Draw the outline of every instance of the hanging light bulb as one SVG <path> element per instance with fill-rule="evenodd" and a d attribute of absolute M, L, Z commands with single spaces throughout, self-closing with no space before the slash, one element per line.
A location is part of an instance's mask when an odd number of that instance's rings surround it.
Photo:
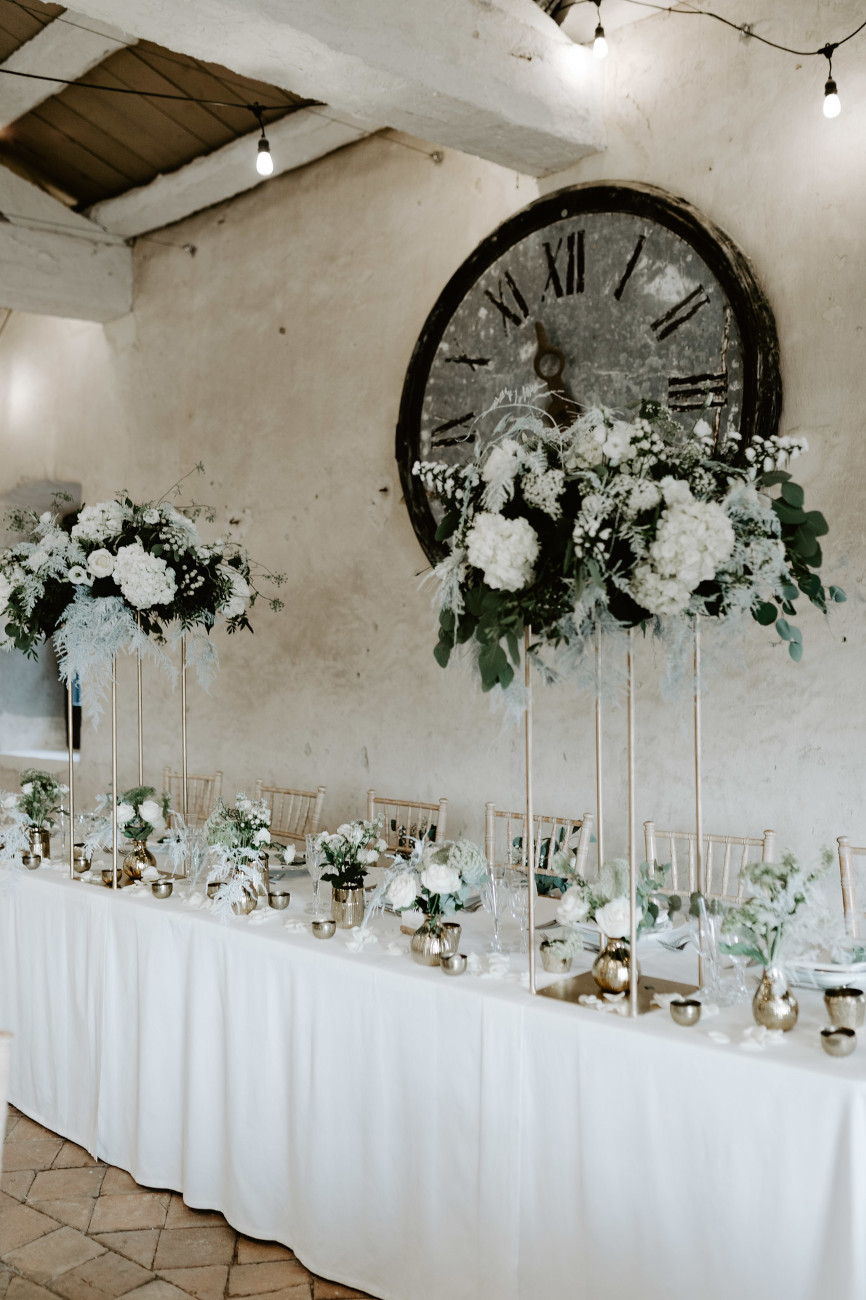
<path fill-rule="evenodd" d="M 826 118 L 831 119 L 839 116 L 841 109 L 841 101 L 837 92 L 836 82 L 830 77 L 825 84 L 825 91 L 823 105 L 823 113 Z"/>
<path fill-rule="evenodd" d="M 593 53 L 596 58 L 600 60 L 604 59 L 608 56 L 609 49 L 603 26 L 599 22 L 595 30 L 593 49 Z"/>
<path fill-rule="evenodd" d="M 269 141 L 263 136 L 258 142 L 258 147 L 256 163 L 256 169 L 259 175 L 264 177 L 269 176 L 273 173 L 274 169 L 273 159 L 271 155 Z"/>

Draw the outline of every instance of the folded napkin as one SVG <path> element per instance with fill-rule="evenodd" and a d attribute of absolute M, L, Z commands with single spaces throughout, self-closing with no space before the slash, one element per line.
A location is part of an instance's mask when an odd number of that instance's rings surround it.
<path fill-rule="evenodd" d="M 346 950 L 353 953 L 357 953 L 363 950 L 364 946 L 372 946 L 378 944 L 378 937 L 371 929 L 363 930 L 349 930 L 346 940 Z"/>

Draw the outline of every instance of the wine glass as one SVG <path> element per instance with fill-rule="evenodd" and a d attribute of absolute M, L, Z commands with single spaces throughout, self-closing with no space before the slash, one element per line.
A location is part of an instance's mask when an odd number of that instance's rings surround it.
<path fill-rule="evenodd" d="M 511 869 L 508 892 L 510 909 L 512 917 L 519 922 L 520 936 L 519 950 L 522 955 L 528 953 L 528 923 L 529 897 L 528 880 L 520 870 Z"/>
<path fill-rule="evenodd" d="M 734 972 L 735 979 L 733 988 L 726 999 L 731 1005 L 751 1000 L 752 995 L 746 983 L 745 970 L 751 960 L 746 954 L 731 951 L 728 945 L 747 944 L 753 941 L 752 936 L 746 932 L 736 928 L 728 927 L 721 941 L 721 948 L 730 959 Z"/>
<path fill-rule="evenodd" d="M 493 937 L 488 950 L 494 953 L 500 953 L 504 951 L 500 934 L 500 927 L 505 900 L 506 889 L 505 868 L 501 866 L 488 866 L 488 877 L 482 886 L 480 891 L 482 904 L 485 911 L 493 917 Z"/>
<path fill-rule="evenodd" d="M 320 882 L 325 866 L 324 855 L 318 845 L 318 836 L 309 833 L 305 837 L 305 854 L 307 870 L 313 882 L 314 892 L 313 900 L 304 910 L 317 919 L 321 914 L 321 907 L 319 891 Z"/>

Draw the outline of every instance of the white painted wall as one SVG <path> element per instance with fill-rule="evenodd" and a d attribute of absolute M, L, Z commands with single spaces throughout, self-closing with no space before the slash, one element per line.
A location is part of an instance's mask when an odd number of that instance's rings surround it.
<path fill-rule="evenodd" d="M 485 799 L 520 806 L 522 735 L 507 730 L 460 667 L 443 673 L 432 660 L 434 614 L 415 577 L 425 564 L 401 500 L 392 443 L 402 381 L 415 338 L 443 282 L 485 233 L 537 194 L 537 182 L 447 151 L 443 165 L 380 135 L 137 245 L 135 313 L 106 327 L 14 316 L 0 339 L 0 491 L 23 475 L 82 479 L 89 500 L 120 486 L 150 497 L 201 457 L 209 469 L 202 495 L 221 508 L 253 507 L 245 539 L 256 556 L 289 574 L 285 614 L 259 613 L 256 636 L 221 639 L 222 672 L 210 696 L 191 691 L 192 768 L 224 767 L 228 791 L 259 776 L 292 784 L 327 784 L 326 822 L 361 812 L 366 789 L 451 799 L 452 827 L 480 836 Z M 784 429 L 807 432 L 815 450 L 802 466 L 811 501 L 832 519 L 826 570 L 851 596 L 827 628 L 817 616 L 802 618 L 807 654 L 799 667 L 756 625 L 741 662 L 713 681 L 705 704 L 707 830 L 757 832 L 770 825 L 805 855 L 844 832 L 866 843 L 866 811 L 860 799 L 864 753 L 862 476 L 866 297 L 863 292 L 866 106 L 864 47 L 853 44 L 835 60 L 844 113 L 835 123 L 821 117 L 822 67 L 752 49 L 710 21 L 658 17 L 617 33 L 608 64 L 607 150 L 555 183 L 611 177 L 652 181 L 693 200 L 752 256 L 778 317 L 785 387 Z M 651 649 L 640 651 L 638 817 L 689 824 L 693 807 L 688 712 L 660 704 Z M 566 688 L 538 694 L 536 799 L 542 808 L 579 812 L 594 803 L 591 701 Z M 815 46 L 857 21 L 854 0 L 833 5 L 831 33 L 827 6 L 795 0 L 762 31 Z M 179 752 L 176 702 L 154 681 L 148 716 L 148 752 L 153 779 Z M 624 716 L 610 717 L 607 832 L 610 851 L 624 848 Z M 92 790 L 107 779 L 108 732 L 85 733 L 84 779 Z M 135 776 L 132 678 L 123 687 L 125 777 Z"/>

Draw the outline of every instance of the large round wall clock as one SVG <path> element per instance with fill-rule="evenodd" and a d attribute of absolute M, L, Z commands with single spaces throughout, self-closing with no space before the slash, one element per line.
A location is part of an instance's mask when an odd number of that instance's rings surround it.
<path fill-rule="evenodd" d="M 415 531 L 430 561 L 437 561 L 445 551 L 434 535 L 443 509 L 411 472 L 418 459 L 459 463 L 471 458 L 485 429 L 472 426 L 504 390 L 539 385 L 536 399 L 559 424 L 569 423 L 583 408 L 598 405 L 628 413 L 644 397 L 664 403 L 691 429 L 703 411 L 720 449 L 732 429 L 741 433 L 740 455 L 755 435 L 768 436 L 777 430 L 781 401 L 777 337 L 772 312 L 748 262 L 733 242 L 685 201 L 648 186 L 633 184 L 589 184 L 562 190 L 533 203 L 488 236 L 453 275 L 432 310 L 412 354 L 402 396 L 396 444 L 403 490 Z"/>

